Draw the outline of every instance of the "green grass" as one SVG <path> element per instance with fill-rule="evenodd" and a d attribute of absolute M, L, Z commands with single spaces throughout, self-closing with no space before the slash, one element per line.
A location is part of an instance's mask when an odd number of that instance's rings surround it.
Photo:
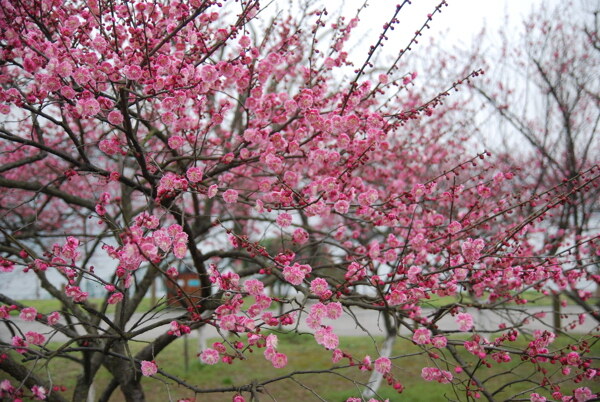
<path fill-rule="evenodd" d="M 61 310 L 61 302 L 56 299 L 26 299 L 17 301 L 27 307 L 34 307 L 39 313 L 46 314 Z M 149 298 L 144 298 L 140 303 L 136 310 L 138 312 L 143 312 L 148 311 L 153 307 L 152 300 Z M 98 298 L 91 298 L 87 301 L 94 306 L 99 308 L 105 299 Z M 109 305 L 107 309 L 107 313 L 112 313 L 115 311 L 116 305 Z M 19 311 L 12 311 L 11 315 L 18 315 Z M 158 298 L 157 304 L 160 300 Z M 165 307 L 161 307 L 161 309 Z"/>
<path fill-rule="evenodd" d="M 422 305 L 424 307 L 430 307 L 434 308 L 457 302 L 466 305 L 475 303 L 484 304 L 488 304 L 489 302 L 488 298 L 489 294 L 487 293 L 482 297 L 477 299 L 473 298 L 467 293 L 463 293 L 456 296 L 447 296 L 441 297 L 434 295 L 428 300 L 423 300 Z M 552 306 L 553 302 L 552 296 L 547 296 L 535 291 L 525 291 L 520 295 L 520 299 L 528 301 L 524 304 L 519 305 L 523 307 L 533 306 L 538 307 L 545 307 Z M 565 302 L 569 305 L 575 305 L 575 303 L 569 298 L 564 295 L 559 296 L 561 302 Z M 598 298 L 593 298 L 587 301 L 590 305 L 594 305 L 599 302 Z M 505 304 L 516 305 L 515 301 L 510 301 Z"/>
<path fill-rule="evenodd" d="M 252 353 L 245 353 L 246 361 L 235 360 L 231 365 L 222 363 L 212 366 L 202 365 L 195 357 L 195 341 L 193 337 L 188 339 L 187 368 L 184 353 L 184 339 L 177 340 L 155 359 L 161 369 L 203 389 L 241 386 L 255 381 L 259 382 L 295 371 L 312 370 L 325 370 L 331 368 L 331 352 L 316 344 L 311 335 L 279 335 L 279 351 L 288 355 L 288 367 L 276 370 L 263 356 L 264 349 L 257 349 Z M 441 368 L 452 371 L 453 367 L 447 351 L 440 352 L 440 358 L 431 362 L 424 350 L 409 341 L 399 338 L 394 348 L 394 356 L 403 356 L 393 360 L 393 376 L 405 386 L 404 392 L 400 395 L 384 382 L 379 393 L 380 398 L 388 398 L 392 401 L 444 401 L 448 398 L 456 400 L 467 400 L 464 391 L 455 393 L 452 386 L 425 381 L 420 377 L 421 367 L 437 365 Z M 368 379 L 370 373 L 360 371 L 356 366 L 333 370 L 335 374 L 327 373 L 296 374 L 293 378 L 270 383 L 263 388 L 264 400 L 271 400 L 268 395 L 272 395 L 277 401 L 316 401 L 320 398 L 331 402 L 342 401 L 351 396 L 359 396 L 362 389 L 360 385 Z M 500 375 L 485 384 L 493 390 L 509 381 L 533 375 L 532 380 L 539 383 L 540 377 L 531 364 L 523 364 L 519 359 L 489 368 L 478 365 L 477 360 L 462 347 L 458 347 L 461 356 L 467 363 L 467 367 L 483 377 L 506 370 L 506 374 Z M 142 378 L 147 401 L 163 401 L 187 397 L 202 401 L 229 401 L 235 393 L 231 392 L 195 395 L 190 391 L 159 375 L 158 378 Z M 39 374 L 45 378 L 51 373 L 54 383 L 72 388 L 76 377 L 81 372 L 75 363 L 64 359 L 52 359 L 46 371 L 41 362 L 37 364 Z M 343 350 L 351 351 L 358 360 L 368 354 L 374 358 L 378 356 L 376 348 L 383 339 L 362 337 L 342 337 L 340 346 Z M 520 383 L 497 395 L 497 400 L 504 400 L 514 393 L 531 388 L 532 384 Z M 102 369 L 95 381 L 98 394 L 110 379 L 109 374 Z M 554 347 L 564 347 L 569 340 L 563 337 L 555 340 Z M 122 401 L 123 397 L 118 390 L 113 395 L 112 401 Z M 594 355 L 600 354 L 600 343 L 592 345 Z M 468 381 L 465 373 L 455 377 L 464 384 Z M 145 345 L 141 343 L 132 345 L 133 353 Z M 558 371 L 552 378 L 558 381 L 564 377 Z M 516 344 L 521 347 L 528 342 L 522 338 Z M 557 366 L 541 365 L 556 371 Z M 594 385 L 582 383 L 575 386 L 587 385 L 594 390 Z M 340 365 L 347 364 L 348 360 L 343 360 Z M 576 387 L 563 387 L 567 391 Z M 0 381 L 4 374 L 0 372 Z"/>

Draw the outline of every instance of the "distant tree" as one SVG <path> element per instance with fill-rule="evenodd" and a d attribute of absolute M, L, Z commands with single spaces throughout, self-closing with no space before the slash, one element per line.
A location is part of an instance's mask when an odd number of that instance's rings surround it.
<path fill-rule="evenodd" d="M 558 185 L 567 190 L 561 201 L 545 219 L 543 239 L 531 246 L 550 256 L 567 251 L 575 256 L 574 264 L 568 267 L 575 274 L 589 278 L 588 289 L 581 289 L 565 283 L 558 288 L 583 307 L 600 323 L 600 314 L 594 306 L 587 303 L 594 285 L 596 289 L 600 288 L 597 244 L 588 240 L 597 238 L 600 231 L 600 189 L 597 184 L 585 185 L 583 191 L 578 191 L 598 167 L 600 151 L 600 73 L 597 67 L 600 63 L 598 2 L 580 2 L 581 7 L 562 3 L 551 10 L 545 9 L 532 13 L 524 23 L 520 42 L 515 43 L 509 32 L 504 32 L 503 50 L 497 53 L 497 59 L 491 62 L 487 81 L 474 82 L 475 88 L 495 110 L 513 156 L 509 162 L 516 165 L 528 160 L 522 167 L 527 173 L 513 183 L 517 186 L 516 192 L 523 192 L 527 195 L 548 191 Z M 529 212 L 536 206 L 530 205 Z"/>

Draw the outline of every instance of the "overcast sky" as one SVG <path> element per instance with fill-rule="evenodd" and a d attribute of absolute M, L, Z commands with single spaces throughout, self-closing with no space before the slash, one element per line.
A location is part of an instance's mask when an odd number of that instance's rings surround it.
<path fill-rule="evenodd" d="M 542 6 L 547 7 L 551 4 L 555 4 L 557 0 L 447 0 L 448 6 L 443 8 L 443 12 L 435 16 L 426 34 L 425 39 L 432 37 L 439 41 L 441 45 L 450 47 L 457 46 L 463 48 L 470 48 L 472 42 L 476 35 L 480 33 L 484 26 L 489 33 L 494 33 L 506 24 L 516 31 L 520 29 L 523 18 L 534 8 Z M 399 16 L 400 23 L 395 29 L 390 40 L 399 40 L 401 44 L 405 44 L 416 30 L 422 25 L 428 15 L 433 11 L 440 0 L 413 0 L 411 5 L 404 6 Z M 381 27 L 392 16 L 396 4 L 402 0 L 391 1 L 387 0 L 369 0 L 369 7 L 361 15 L 360 32 L 364 29 L 369 39 L 376 39 Z M 344 14 L 351 16 L 364 0 L 345 0 Z M 336 1 L 327 2 L 327 8 L 332 8 Z"/>

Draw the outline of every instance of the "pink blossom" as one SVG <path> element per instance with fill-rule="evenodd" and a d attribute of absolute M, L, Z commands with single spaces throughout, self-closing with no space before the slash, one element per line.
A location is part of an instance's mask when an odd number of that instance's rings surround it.
<path fill-rule="evenodd" d="M 179 273 L 176 267 L 169 267 L 166 272 L 167 275 L 172 278 L 176 278 L 178 277 Z"/>
<path fill-rule="evenodd" d="M 223 194 L 223 199 L 226 203 L 231 204 L 236 202 L 238 198 L 238 193 L 236 190 L 232 189 L 227 189 Z"/>
<path fill-rule="evenodd" d="M 218 77 L 218 72 L 216 68 L 212 65 L 204 65 L 200 70 L 200 76 L 202 80 L 211 83 L 215 81 Z"/>
<path fill-rule="evenodd" d="M 285 266 L 283 270 L 283 275 L 285 280 L 290 283 L 294 285 L 301 285 L 306 275 L 311 272 L 310 266 L 306 265 L 301 265 L 296 263 L 292 266 Z M 304 267 L 308 267 L 308 270 L 302 268 Z"/>
<path fill-rule="evenodd" d="M 339 349 L 335 349 L 333 352 L 332 357 L 332 361 L 334 364 L 340 362 L 344 355 L 343 352 Z"/>
<path fill-rule="evenodd" d="M 37 311 L 35 308 L 31 307 L 27 307 L 22 309 L 20 314 L 19 316 L 22 320 L 27 321 L 33 321 L 36 319 L 37 315 Z"/>
<path fill-rule="evenodd" d="M 110 304 L 117 304 L 122 301 L 124 296 L 123 295 L 121 292 L 118 292 L 111 294 L 107 301 L 109 305 Z"/>
<path fill-rule="evenodd" d="M 592 394 L 592 391 L 587 387 L 581 387 L 574 390 L 574 395 L 575 401 L 579 402 L 583 402 L 596 398 L 597 396 L 596 394 Z"/>
<path fill-rule="evenodd" d="M 28 344 L 24 339 L 19 336 L 13 336 L 12 339 L 12 346 L 15 347 L 15 351 L 20 354 L 24 354 L 26 351 L 27 346 L 28 348 Z"/>
<path fill-rule="evenodd" d="M 183 259 L 185 256 L 187 252 L 187 245 L 184 241 L 179 241 L 173 244 L 173 254 L 174 254 L 176 258 Z"/>
<path fill-rule="evenodd" d="M 370 369 L 371 369 L 371 357 L 368 355 L 366 355 L 363 359 L 359 367 L 360 370 L 362 371 L 366 371 Z"/>
<path fill-rule="evenodd" d="M 452 374 L 447 371 L 441 370 L 435 367 L 424 367 L 421 372 L 421 376 L 424 380 L 429 381 L 436 381 L 440 383 L 445 384 L 449 383 L 453 378 Z"/>
<path fill-rule="evenodd" d="M 118 125 L 122 123 L 124 119 L 122 114 L 120 111 L 114 110 L 108 114 L 107 119 L 110 123 L 114 125 Z"/>
<path fill-rule="evenodd" d="M 485 242 L 481 239 L 471 240 L 473 239 L 469 238 L 461 244 L 461 249 L 464 257 L 467 262 L 474 262 L 480 258 L 480 251 L 485 247 Z"/>
<path fill-rule="evenodd" d="M 378 372 L 382 374 L 384 374 L 388 373 L 391 369 L 391 362 L 389 358 L 385 357 L 380 357 L 374 361 L 374 369 Z"/>
<path fill-rule="evenodd" d="M 264 285 L 260 280 L 254 279 L 249 279 L 244 282 L 244 288 L 248 294 L 255 296 L 262 294 L 262 293 L 264 289 Z"/>
<path fill-rule="evenodd" d="M 576 352 L 571 352 L 567 354 L 566 359 L 567 364 L 571 365 L 572 366 L 578 366 L 580 363 L 580 357 L 578 353 Z"/>
<path fill-rule="evenodd" d="M 287 227 L 291 225 L 292 221 L 292 217 L 290 214 L 286 213 L 281 213 L 276 219 L 277 224 L 282 227 Z"/>
<path fill-rule="evenodd" d="M 237 394 L 233 397 L 232 402 L 246 402 L 246 400 L 242 395 L 238 394 Z"/>
<path fill-rule="evenodd" d="M 183 146 L 184 144 L 184 138 L 178 135 L 174 135 L 170 137 L 169 137 L 167 142 L 170 149 L 177 149 Z"/>
<path fill-rule="evenodd" d="M 413 335 L 413 341 L 417 344 L 422 345 L 430 343 L 432 334 L 430 330 L 425 328 L 420 328 L 416 330 L 415 331 Z"/>
<path fill-rule="evenodd" d="M 11 261 L 0 257 L 0 272 L 3 272 L 8 273 L 13 271 L 14 269 L 14 263 Z"/>
<path fill-rule="evenodd" d="M 312 293 L 321 298 L 329 291 L 329 296 L 331 293 L 329 290 L 329 286 L 326 280 L 322 278 L 317 278 L 312 281 L 311 280 L 310 288 Z"/>
<path fill-rule="evenodd" d="M 47 320 L 48 324 L 51 325 L 56 325 L 59 321 L 61 317 L 59 313 L 57 312 L 52 312 L 52 313 L 48 315 Z"/>
<path fill-rule="evenodd" d="M 129 65 L 124 68 L 124 72 L 127 79 L 132 81 L 136 81 L 139 80 L 142 76 L 142 70 L 139 66 L 135 65 Z"/>
<path fill-rule="evenodd" d="M 141 370 L 143 375 L 148 377 L 152 376 L 156 374 L 158 370 L 158 368 L 155 362 L 153 361 L 142 361 L 141 364 Z"/>
<path fill-rule="evenodd" d="M 369 206 L 376 202 L 378 198 L 378 194 L 376 190 L 372 189 L 362 193 L 358 196 L 358 201 L 361 206 Z"/>
<path fill-rule="evenodd" d="M 285 354 L 281 353 L 277 353 L 272 357 L 271 361 L 274 367 L 277 368 L 284 368 L 287 364 L 287 357 Z"/>
<path fill-rule="evenodd" d="M 40 345 L 44 343 L 45 341 L 45 336 L 36 332 L 32 331 L 28 331 L 25 335 L 25 339 L 27 343 L 35 345 Z"/>
<path fill-rule="evenodd" d="M 203 175 L 203 169 L 200 167 L 192 167 L 187 170 L 187 171 L 186 175 L 189 181 L 193 183 L 197 183 L 202 181 Z"/>
<path fill-rule="evenodd" d="M 530 401 L 533 402 L 546 402 L 547 400 L 546 398 L 542 396 L 537 393 L 532 393 L 530 396 Z"/>
<path fill-rule="evenodd" d="M 456 317 L 456 323 L 458 324 L 460 332 L 461 331 L 466 332 L 472 329 L 474 324 L 473 323 L 473 319 L 471 315 L 467 313 L 459 313 Z"/>
<path fill-rule="evenodd" d="M 33 395 L 35 399 L 40 400 L 45 400 L 47 395 L 47 392 L 45 388 L 41 386 L 35 385 L 34 385 L 31 390 Z"/>
<path fill-rule="evenodd" d="M 431 339 L 431 342 L 434 347 L 439 348 L 444 348 L 447 344 L 447 338 L 443 336 L 439 335 Z"/>
<path fill-rule="evenodd" d="M 201 352 L 201 353 L 200 357 L 202 362 L 209 365 L 213 365 L 219 362 L 219 352 L 211 348 L 208 348 Z"/>
<path fill-rule="evenodd" d="M 269 334 L 265 339 L 266 346 L 269 347 L 273 348 L 277 348 L 278 344 L 278 339 L 277 335 L 273 334 Z"/>
<path fill-rule="evenodd" d="M 100 112 L 100 104 L 96 99 L 92 98 L 86 98 L 78 100 L 76 108 L 79 113 L 82 117 L 88 117 L 96 115 Z"/>
<path fill-rule="evenodd" d="M 341 214 L 345 214 L 348 212 L 350 205 L 348 201 L 344 200 L 338 200 L 334 205 L 334 210 L 339 213 Z"/>
<path fill-rule="evenodd" d="M 331 302 L 326 305 L 326 310 L 327 318 L 335 320 L 336 319 L 340 318 L 342 314 L 342 307 L 341 303 L 337 302 Z"/>
<path fill-rule="evenodd" d="M 329 326 L 325 326 L 316 331 L 315 336 L 314 334 L 316 342 L 319 344 L 330 350 L 334 349 L 338 346 L 339 342 L 338 336 L 334 334 L 332 328 Z"/>
<path fill-rule="evenodd" d="M 302 228 L 297 228 L 293 233 L 292 238 L 294 242 L 300 245 L 304 244 L 308 241 L 309 237 L 308 232 Z"/>

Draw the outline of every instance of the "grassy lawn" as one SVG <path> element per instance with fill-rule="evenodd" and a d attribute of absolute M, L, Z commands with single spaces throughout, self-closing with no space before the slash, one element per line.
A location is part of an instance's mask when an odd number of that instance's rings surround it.
<path fill-rule="evenodd" d="M 287 354 L 289 363 L 285 369 L 275 369 L 263 356 L 263 348 L 247 355 L 247 361 L 236 360 L 230 365 L 222 363 L 212 366 L 202 365 L 195 357 L 195 337 L 188 338 L 188 368 L 185 364 L 183 339 L 176 341 L 155 359 L 159 367 L 191 384 L 204 389 L 237 386 L 288 374 L 294 371 L 331 369 L 331 353 L 318 346 L 311 335 L 280 335 L 279 351 Z M 262 400 L 293 401 L 342 401 L 351 396 L 360 396 L 360 384 L 368 379 L 370 372 L 362 372 L 356 367 L 348 367 L 329 373 L 298 374 L 292 378 L 271 383 L 264 387 Z M 436 382 L 426 382 L 420 377 L 422 366 L 433 366 L 421 348 L 406 340 L 398 339 L 394 348 L 394 355 L 402 357 L 393 360 L 393 374 L 407 389 L 400 395 L 386 384 L 382 385 L 379 396 L 394 401 L 426 401 L 467 400 L 464 392 L 456 394 L 451 385 L 443 385 Z M 532 388 L 542 379 L 531 364 L 523 364 L 518 358 L 509 363 L 495 365 L 491 368 L 479 367 L 476 372 L 484 378 L 492 374 L 498 375 L 486 383 L 492 390 L 515 379 L 531 376 L 531 383 L 516 384 L 495 396 L 503 401 L 516 392 Z M 234 393 L 194 394 L 158 374 L 157 378 L 142 378 L 147 401 L 159 401 L 176 400 L 183 397 L 194 398 L 198 401 L 230 401 Z M 40 364 L 36 365 L 40 375 L 46 378 L 51 372 L 54 383 L 71 387 L 80 371 L 73 362 L 62 359 L 55 359 L 50 362 L 48 371 Z M 342 350 L 352 351 L 358 359 L 368 354 L 374 358 L 378 356 L 376 349 L 382 340 L 363 337 L 346 337 L 340 339 Z M 96 379 L 97 397 L 109 380 L 107 371 L 101 371 Z M 471 369 L 477 367 L 477 360 L 462 348 L 458 347 L 460 354 Z M 554 381 L 560 381 L 563 377 L 554 365 L 541 364 L 552 372 Z M 435 362 L 440 368 L 452 371 L 452 367 L 445 362 L 444 351 Z M 591 346 L 595 355 L 600 354 L 600 342 Z M 124 399 L 118 390 L 111 400 L 117 402 Z M 568 339 L 560 338 L 555 341 L 556 346 L 565 345 Z M 593 391 L 599 385 L 581 383 L 576 386 L 588 385 Z M 467 375 L 457 375 L 458 380 L 467 382 Z M 144 345 L 138 344 L 132 348 L 134 352 Z M 563 391 L 571 391 L 574 387 L 565 387 Z M 519 345 L 525 344 L 526 340 L 520 340 Z M 347 360 L 342 360 L 339 364 L 347 364 Z M 0 372 L 0 380 L 6 375 Z M 528 397 L 530 391 L 524 397 Z"/>
<path fill-rule="evenodd" d="M 28 307 L 34 307 L 39 313 L 46 314 L 61 310 L 61 302 L 56 299 L 25 299 L 18 301 Z M 153 305 L 151 298 L 144 298 L 136 310 L 138 312 L 142 312 L 149 311 Z M 89 303 L 99 308 L 104 300 L 99 298 L 88 298 Z M 113 313 L 115 310 L 115 305 L 109 305 L 107 309 L 107 313 Z M 12 311 L 11 315 L 18 315 L 19 311 Z M 159 309 L 165 308 L 162 305 Z M 154 303 L 159 303 L 161 299 Z"/>
<path fill-rule="evenodd" d="M 428 300 L 424 300 L 421 306 L 434 308 L 456 302 L 466 305 L 476 302 L 477 303 L 485 304 L 489 303 L 487 294 L 476 300 L 471 297 L 468 293 L 463 293 L 458 296 L 449 296 L 441 297 L 434 295 Z M 520 296 L 520 298 L 528 302 L 520 305 L 524 307 L 543 307 L 552 306 L 553 302 L 553 298 L 551 296 L 547 296 L 535 291 L 525 291 Z M 564 295 L 560 295 L 559 298 L 561 302 L 565 302 L 569 305 L 575 305 L 575 303 L 569 298 Z M 594 305 L 598 303 L 598 298 L 592 298 L 587 301 L 589 305 Z M 505 303 L 512 305 L 516 304 L 513 300 Z"/>

